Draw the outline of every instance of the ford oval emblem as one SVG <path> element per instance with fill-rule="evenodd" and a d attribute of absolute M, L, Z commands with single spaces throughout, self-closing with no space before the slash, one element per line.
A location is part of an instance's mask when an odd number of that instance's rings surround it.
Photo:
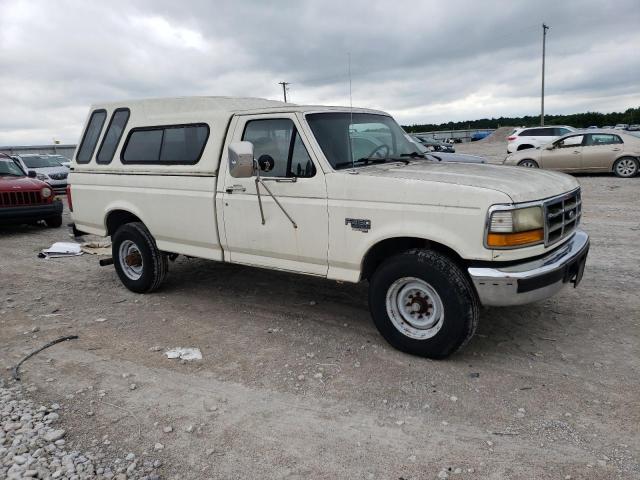
<path fill-rule="evenodd" d="M 568 212 L 569 219 L 573 219 L 574 215 L 575 217 L 575 212 L 572 210 Z"/>

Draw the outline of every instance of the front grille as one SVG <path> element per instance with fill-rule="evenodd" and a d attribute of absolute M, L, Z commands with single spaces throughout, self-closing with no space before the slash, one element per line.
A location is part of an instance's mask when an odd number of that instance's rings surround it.
<path fill-rule="evenodd" d="M 576 229 L 579 224 L 582 213 L 582 203 L 581 201 L 580 188 L 570 193 L 551 199 L 544 203 L 545 227 L 545 245 L 548 246 L 553 244 L 568 236 Z"/>
<path fill-rule="evenodd" d="M 62 180 L 67 178 L 68 177 L 68 173 L 52 173 L 54 174 L 49 174 L 49 177 L 54 180 Z"/>
<path fill-rule="evenodd" d="M 40 191 L 11 191 L 9 192 L 0 192 L 0 207 L 24 206 L 27 205 L 41 204 L 45 202 L 41 196 Z"/>

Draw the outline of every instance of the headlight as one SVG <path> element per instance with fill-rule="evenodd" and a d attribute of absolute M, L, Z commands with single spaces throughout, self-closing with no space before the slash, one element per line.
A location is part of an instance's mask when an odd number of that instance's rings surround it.
<path fill-rule="evenodd" d="M 48 187 L 44 187 L 41 191 L 41 196 L 44 198 L 49 198 L 52 194 L 52 190 Z"/>
<path fill-rule="evenodd" d="M 544 225 L 542 207 L 538 206 L 529 207 L 506 210 L 497 210 L 492 212 L 488 222 L 486 242 L 486 246 L 490 248 L 507 248 L 527 246 L 539 243 L 544 240 Z"/>
<path fill-rule="evenodd" d="M 49 177 L 46 174 L 38 173 L 36 176 L 37 179 L 44 181 L 48 180 Z"/>

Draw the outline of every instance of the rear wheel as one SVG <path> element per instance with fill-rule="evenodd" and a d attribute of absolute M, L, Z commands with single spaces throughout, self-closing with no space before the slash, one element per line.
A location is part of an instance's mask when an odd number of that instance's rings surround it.
<path fill-rule="evenodd" d="M 380 266 L 372 276 L 369 291 L 369 304 L 374 323 L 384 338 L 397 349 L 412 354 L 435 359 L 447 357 L 467 343 L 475 331 L 479 319 L 478 302 L 474 289 L 459 266 L 446 256 L 430 250 L 416 249 L 391 257 Z"/>
<path fill-rule="evenodd" d="M 160 286 L 168 271 L 168 256 L 159 250 L 154 239 L 146 227 L 139 221 L 125 224 L 118 228 L 112 239 L 112 254 L 116 271 L 121 281 L 128 289 L 137 293 L 148 293 L 154 291 Z"/>
<path fill-rule="evenodd" d="M 613 169 L 615 174 L 619 177 L 627 178 L 632 177 L 638 174 L 639 167 L 638 164 L 638 160 L 630 157 L 626 157 L 618 159 L 614 164 Z"/>
<path fill-rule="evenodd" d="M 535 161 L 531 159 L 526 159 L 519 162 L 518 165 L 519 166 L 527 168 L 539 168 L 539 166 L 536 161 Z"/>
<path fill-rule="evenodd" d="M 62 215 L 57 215 L 59 216 L 50 217 L 46 218 L 45 221 L 46 225 L 51 228 L 58 228 L 62 225 L 63 219 L 62 220 Z"/>

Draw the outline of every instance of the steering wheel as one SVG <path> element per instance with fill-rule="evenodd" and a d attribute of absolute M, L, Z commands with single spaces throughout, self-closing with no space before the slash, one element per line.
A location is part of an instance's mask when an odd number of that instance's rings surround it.
<path fill-rule="evenodd" d="M 385 144 L 383 144 L 378 146 L 366 157 L 368 158 L 375 157 L 378 153 L 384 149 L 385 151 L 384 155 L 380 155 L 380 158 L 384 158 L 388 156 L 389 156 L 390 151 L 391 151 L 389 146 Z"/>

